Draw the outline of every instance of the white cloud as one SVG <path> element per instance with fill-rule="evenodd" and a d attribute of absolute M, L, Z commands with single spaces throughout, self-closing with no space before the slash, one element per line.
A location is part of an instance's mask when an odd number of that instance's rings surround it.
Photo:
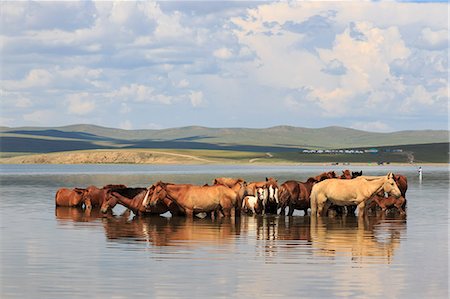
<path fill-rule="evenodd" d="M 24 97 L 17 99 L 15 102 L 15 106 L 19 108 L 28 108 L 33 106 L 32 101 L 28 98 L 22 98 Z"/>
<path fill-rule="evenodd" d="M 428 27 L 422 29 L 420 38 L 424 43 L 424 44 L 430 48 L 434 49 L 439 48 L 448 48 L 448 28 L 439 30 L 434 30 Z"/>
<path fill-rule="evenodd" d="M 351 125 L 357 119 L 367 118 L 368 123 L 391 123 L 379 118 L 388 115 L 406 115 L 419 118 L 422 111 L 441 120 L 442 111 L 448 107 L 448 4 L 434 3 L 284 1 L 280 2 L 184 5 L 180 2 L 77 2 L 39 3 L 10 1 L 1 6 L 0 49 L 2 53 L 2 112 L 22 126 L 34 122 L 32 112 L 50 110 L 64 122 L 94 121 L 100 124 L 117 123 L 117 113 L 138 115 L 143 106 L 153 111 L 160 109 L 153 122 L 169 127 L 204 122 L 203 125 L 229 125 L 223 116 L 237 103 L 249 109 L 256 106 L 258 117 L 251 119 L 242 108 L 232 113 L 241 126 L 267 126 L 283 122 L 302 126 L 305 118 L 311 118 L 310 126 Z M 146 126 L 145 116 L 141 115 L 132 120 L 134 126 Z M 399 122 L 405 128 L 414 122 Z M 62 97 L 66 105 L 55 105 Z M 90 118 L 79 118 L 88 113 Z"/>
<path fill-rule="evenodd" d="M 225 48 L 222 48 L 215 50 L 213 53 L 214 56 L 221 59 L 226 59 L 224 60 L 231 58 L 233 54 L 232 53 L 229 49 Z"/>
<path fill-rule="evenodd" d="M 203 93 L 200 91 L 191 91 L 190 95 L 189 96 L 191 103 L 193 107 L 197 107 L 203 104 Z"/>
<path fill-rule="evenodd" d="M 96 107 L 95 101 L 88 99 L 92 96 L 87 93 L 80 93 L 78 94 L 74 94 L 70 95 L 67 97 L 68 107 L 68 111 L 70 114 L 83 115 L 91 113 Z"/>
<path fill-rule="evenodd" d="M 177 85 L 176 83 L 176 87 L 181 88 L 185 88 L 189 86 L 189 81 L 185 79 L 183 79 L 179 81 Z"/>

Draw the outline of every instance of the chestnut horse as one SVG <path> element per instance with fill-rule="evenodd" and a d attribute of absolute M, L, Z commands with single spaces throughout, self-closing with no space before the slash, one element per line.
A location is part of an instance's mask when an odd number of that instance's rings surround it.
<path fill-rule="evenodd" d="M 183 215 L 178 207 L 174 202 L 167 198 L 160 202 L 156 206 L 145 208 L 142 204 L 146 195 L 148 191 L 153 192 L 152 188 L 149 189 L 145 188 L 124 188 L 126 189 L 121 189 L 116 192 L 112 191 L 108 192 L 107 198 L 102 205 L 101 209 L 102 213 L 106 213 L 109 210 L 113 208 L 118 203 L 131 210 L 135 215 L 139 216 L 143 216 L 158 215 L 166 213 L 169 210 L 172 216 Z"/>
<path fill-rule="evenodd" d="M 405 199 L 407 188 L 408 188 L 406 176 L 402 175 L 398 175 L 394 174 L 394 179 L 401 193 L 401 197 L 397 198 L 391 196 L 385 197 L 384 191 L 381 191 L 374 196 L 374 200 L 370 206 L 372 208 L 376 206 L 380 207 L 383 213 L 388 209 L 395 206 L 402 216 L 406 214 L 405 210 L 406 206 L 406 197 Z"/>
<path fill-rule="evenodd" d="M 83 195 L 85 203 L 85 204 L 87 208 L 96 207 L 100 208 L 105 200 L 106 200 L 107 192 L 110 190 L 117 190 L 127 188 L 125 185 L 110 185 L 112 184 L 104 186 L 100 189 L 95 186 L 88 186 L 85 191 Z"/>
<path fill-rule="evenodd" d="M 216 185 L 222 185 L 226 186 L 230 188 L 234 187 L 237 184 L 246 182 L 241 178 L 234 178 L 220 177 L 222 178 L 218 178 L 214 179 L 213 184 Z"/>
<path fill-rule="evenodd" d="M 83 207 L 81 206 L 85 203 L 84 200 L 83 195 L 85 191 L 85 189 L 78 188 L 70 189 L 65 188 L 62 188 L 58 189 L 55 195 L 55 205 L 57 206 L 72 207 Z"/>
<path fill-rule="evenodd" d="M 193 217 L 193 214 L 205 212 L 207 213 L 221 211 L 225 217 L 231 216 L 231 210 L 238 202 L 235 191 L 222 185 L 208 186 L 200 186 L 185 184 L 186 185 L 165 183 L 160 181 L 154 184 L 154 190 L 149 201 L 143 203 L 144 207 L 148 206 L 152 207 L 156 206 L 158 202 L 163 200 L 166 197 L 173 201 L 185 212 L 188 217 Z"/>
<path fill-rule="evenodd" d="M 359 177 L 351 180 L 329 179 L 314 185 L 311 194 L 311 215 L 316 215 L 320 216 L 325 215 L 329 205 L 333 204 L 341 206 L 352 205 L 356 204 L 358 207 L 359 216 L 364 215 L 366 209 L 365 204 L 369 200 L 377 193 L 382 190 L 396 197 L 400 197 L 401 193 L 393 178 L 393 173 L 389 173 L 385 176 L 369 180 Z"/>
<path fill-rule="evenodd" d="M 300 182 L 292 180 L 287 181 L 283 183 L 280 187 L 280 208 L 281 206 L 280 214 L 283 215 L 285 214 L 285 208 L 289 207 L 288 215 L 292 216 L 295 209 L 303 210 L 306 216 L 310 207 L 310 196 L 313 185 L 317 182 L 315 178 L 311 177 L 305 182 Z"/>

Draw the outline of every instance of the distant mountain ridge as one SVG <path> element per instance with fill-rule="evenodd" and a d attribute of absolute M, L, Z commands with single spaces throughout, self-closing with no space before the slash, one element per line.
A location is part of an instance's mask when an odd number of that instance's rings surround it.
<path fill-rule="evenodd" d="M 413 130 L 388 133 L 377 133 L 335 126 L 314 129 L 289 126 L 276 126 L 264 129 L 244 128 L 211 128 L 199 126 L 193 126 L 155 130 L 155 129 L 128 130 L 84 124 L 55 127 L 18 127 L 14 128 L 0 127 L 0 137 L 29 138 L 38 138 L 56 140 L 64 140 L 98 142 L 110 143 L 112 147 L 121 147 L 125 145 L 138 143 L 144 141 L 165 142 L 204 143 L 214 145 L 221 145 L 293 148 L 337 148 L 383 146 L 449 142 L 449 131 L 443 130 Z"/>

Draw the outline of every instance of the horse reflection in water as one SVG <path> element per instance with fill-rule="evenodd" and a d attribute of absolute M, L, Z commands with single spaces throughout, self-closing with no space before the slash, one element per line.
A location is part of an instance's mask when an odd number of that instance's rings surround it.
<path fill-rule="evenodd" d="M 261 244 L 259 254 L 267 257 L 271 257 L 283 255 L 287 258 L 292 255 L 290 262 L 295 261 L 295 255 L 302 253 L 310 254 L 319 258 L 333 259 L 342 258 L 350 258 L 353 263 L 391 263 L 395 251 L 399 246 L 406 229 L 406 221 L 404 217 L 396 216 L 389 218 L 384 215 L 365 218 L 351 217 L 321 218 L 317 217 L 262 217 L 256 218 L 244 217 L 242 225 L 243 229 L 255 226 L 257 238 Z M 244 222 L 253 220 L 254 224 Z"/>
<path fill-rule="evenodd" d="M 99 211 L 101 210 L 95 209 L 83 209 L 80 207 L 72 207 L 57 206 L 55 209 L 55 215 L 58 222 L 62 224 L 62 223 L 66 224 L 73 223 L 89 222 L 96 221 L 101 221 L 102 217 L 107 217 Z M 111 214 L 108 215 L 111 216 Z"/>
<path fill-rule="evenodd" d="M 224 218 L 213 220 L 207 218 L 201 219 L 193 219 L 182 217 L 174 217 L 168 218 L 155 216 L 146 218 L 136 217 L 130 220 L 123 217 L 112 217 L 108 218 L 103 222 L 106 236 L 109 241 L 126 242 L 132 241 L 141 242 L 147 242 L 155 246 L 183 246 L 188 247 L 203 244 L 223 244 L 232 243 L 234 237 L 239 231 L 239 223 L 229 218 Z"/>
<path fill-rule="evenodd" d="M 340 217 L 332 218 L 301 216 L 288 217 L 282 216 L 264 216 L 211 219 L 193 219 L 182 217 L 131 217 L 132 213 L 125 211 L 121 216 L 105 215 L 98 211 L 89 211 L 77 208 L 56 207 L 56 217 L 59 223 L 65 225 L 72 223 L 79 223 L 97 221 L 103 228 L 108 241 L 112 242 L 127 243 L 134 242 L 138 244 L 144 242 L 155 247 L 170 246 L 175 246 L 187 248 L 209 245 L 234 245 L 226 249 L 235 250 L 235 239 L 241 239 L 254 240 L 256 248 L 256 255 L 274 261 L 284 260 L 289 263 L 305 261 L 298 254 L 305 254 L 321 260 L 349 259 L 354 263 L 390 263 L 406 231 L 406 219 L 398 215 L 389 217 L 383 214 L 377 216 L 359 217 Z M 92 228 L 99 226 L 86 226 Z"/>

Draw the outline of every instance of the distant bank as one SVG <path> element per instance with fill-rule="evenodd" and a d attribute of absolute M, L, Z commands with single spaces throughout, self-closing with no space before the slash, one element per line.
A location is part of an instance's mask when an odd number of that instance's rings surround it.
<path fill-rule="evenodd" d="M 220 163 L 373 163 L 377 164 L 396 163 L 449 163 L 449 131 L 441 130 L 422 130 L 385 133 L 376 133 L 340 127 L 330 127 L 315 129 L 285 126 L 279 126 L 263 129 L 235 128 L 209 128 L 196 126 L 158 130 L 126 130 L 87 125 L 73 125 L 62 127 L 49 128 L 39 127 L 28 127 L 18 128 L 0 127 L 0 163 L 59 163 L 63 164 L 86 163 L 185 164 Z"/>
<path fill-rule="evenodd" d="M 430 158 L 418 160 L 410 157 L 411 153 L 382 153 L 377 155 L 370 153 L 357 155 L 341 154 L 305 154 L 300 152 L 296 153 L 271 153 L 207 150 L 188 150 L 166 149 L 148 150 L 150 149 L 120 149 L 105 150 L 91 150 L 60 152 L 53 153 L 21 155 L 7 158 L 0 158 L 0 164 L 175 164 L 185 165 L 188 164 L 267 164 L 280 165 L 317 164 L 342 165 L 359 164 L 384 165 L 393 163 L 402 164 L 412 164 L 439 163 L 448 164 L 448 161 L 442 161 Z"/>

